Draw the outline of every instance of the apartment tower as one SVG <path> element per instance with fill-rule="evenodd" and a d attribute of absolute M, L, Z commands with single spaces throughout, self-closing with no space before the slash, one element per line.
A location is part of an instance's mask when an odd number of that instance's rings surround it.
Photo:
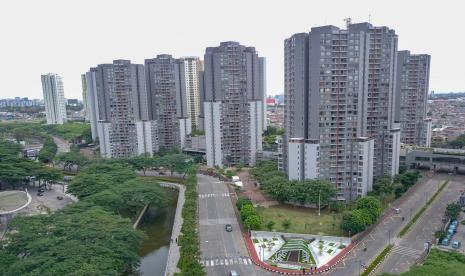
<path fill-rule="evenodd" d="M 263 105 L 264 95 L 264 88 L 261 82 L 264 78 L 264 60 L 260 59 L 254 47 L 247 47 L 235 42 L 223 42 L 217 47 L 207 47 L 204 59 L 205 70 L 203 79 L 204 99 L 204 113 L 207 153 L 207 163 L 209 167 L 217 166 L 221 167 L 241 164 L 248 165 L 255 165 L 257 152 L 262 151 L 262 134 L 264 123 L 264 109 Z"/>
<path fill-rule="evenodd" d="M 58 74 L 49 73 L 44 75 L 41 75 L 41 79 L 44 99 L 46 115 L 47 124 L 62 124 L 67 121 L 66 107 L 64 95 L 64 91 L 62 79 Z"/>
<path fill-rule="evenodd" d="M 186 136 L 190 134 L 192 130 L 191 120 L 187 111 L 185 76 L 185 67 L 183 61 L 174 58 L 170 55 L 157 55 L 156 58 L 145 60 L 146 79 L 150 117 L 156 120 L 159 149 L 180 149 L 184 147 Z"/>
<path fill-rule="evenodd" d="M 84 116 L 86 121 L 89 121 L 88 103 L 87 96 L 87 89 L 86 74 L 81 74 L 82 93 L 83 101 L 83 110 Z"/>
<path fill-rule="evenodd" d="M 99 139 L 100 149 L 101 156 L 106 158 L 121 157 L 130 157 L 139 155 L 145 153 L 151 154 L 158 151 L 155 131 L 156 123 L 150 119 L 147 98 L 147 92 L 145 88 L 145 73 L 143 65 L 133 64 L 127 60 L 116 60 L 111 64 L 102 64 L 90 69 L 86 76 L 90 120 L 92 127 L 92 136 Z"/>
<path fill-rule="evenodd" d="M 309 33 L 298 33 L 285 40 L 285 132 L 283 146 L 284 167 L 290 179 L 300 180 L 316 178 L 326 179 L 336 186 L 338 200 L 354 200 L 372 189 L 373 179 L 387 174 L 392 176 L 398 172 L 398 158 L 400 146 L 400 130 L 394 123 L 395 86 L 397 50 L 397 36 L 393 30 L 386 27 L 376 27 L 368 23 L 348 24 L 346 30 L 333 26 L 313 27 Z"/>
<path fill-rule="evenodd" d="M 412 54 L 408 51 L 399 51 L 397 55 L 398 58 L 397 71 L 396 105 L 395 120 L 400 123 L 401 131 L 401 142 L 405 144 L 421 146 L 426 147 L 430 147 L 431 143 L 431 119 L 426 118 L 429 81 L 430 61 L 430 56 L 425 54 Z"/>

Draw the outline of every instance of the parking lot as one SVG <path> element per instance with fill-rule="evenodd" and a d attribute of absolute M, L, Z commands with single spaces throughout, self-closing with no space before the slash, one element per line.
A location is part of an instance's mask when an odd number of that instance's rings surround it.
<path fill-rule="evenodd" d="M 42 194 L 42 196 L 38 196 L 38 187 L 29 187 L 28 191 L 32 198 L 31 203 L 27 207 L 17 213 L 27 215 L 46 214 L 51 213 L 64 207 L 69 204 L 73 202 L 73 200 L 65 195 L 59 190 L 58 186 L 53 186 L 57 188 L 49 190 L 46 189 Z M 58 199 L 59 196 L 63 199 Z"/>

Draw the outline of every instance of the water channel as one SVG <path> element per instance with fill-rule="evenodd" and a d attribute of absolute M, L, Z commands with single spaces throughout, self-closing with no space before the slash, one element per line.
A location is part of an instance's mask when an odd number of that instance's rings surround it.
<path fill-rule="evenodd" d="M 139 256 L 141 256 L 141 262 L 139 270 L 143 276 L 163 276 L 166 266 L 168 255 L 172 229 L 175 215 L 178 194 L 178 190 L 164 189 L 168 196 L 168 206 L 161 210 L 149 209 L 140 223 L 138 229 L 145 232 L 148 237 L 144 242 L 139 251 Z"/>

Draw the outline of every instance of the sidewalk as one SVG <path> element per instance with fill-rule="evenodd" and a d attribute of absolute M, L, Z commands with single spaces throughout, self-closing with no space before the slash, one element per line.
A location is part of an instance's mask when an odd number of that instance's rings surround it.
<path fill-rule="evenodd" d="M 180 234 L 182 225 L 183 225 L 182 211 L 185 200 L 184 194 L 186 189 L 184 185 L 173 183 L 161 182 L 159 186 L 178 189 L 179 193 L 178 198 L 176 210 L 175 217 L 172 230 L 171 238 L 171 242 L 169 250 L 165 273 L 166 276 L 171 276 L 175 274 L 181 272 L 177 266 L 180 256 L 180 248 L 177 243 L 178 237 Z"/>

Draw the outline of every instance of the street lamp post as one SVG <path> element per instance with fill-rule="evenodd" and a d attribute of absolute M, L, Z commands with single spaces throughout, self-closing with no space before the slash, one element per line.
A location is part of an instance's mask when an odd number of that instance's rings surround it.
<path fill-rule="evenodd" d="M 321 214 L 321 189 L 319 190 L 318 205 L 318 216 L 322 215 Z"/>

